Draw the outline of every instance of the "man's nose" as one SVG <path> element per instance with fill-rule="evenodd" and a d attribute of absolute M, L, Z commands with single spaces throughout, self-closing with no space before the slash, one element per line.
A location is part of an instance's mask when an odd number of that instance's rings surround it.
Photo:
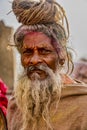
<path fill-rule="evenodd" d="M 30 63 L 34 65 L 42 62 L 42 61 L 41 57 L 37 54 L 35 54 L 31 57 L 30 62 Z"/>

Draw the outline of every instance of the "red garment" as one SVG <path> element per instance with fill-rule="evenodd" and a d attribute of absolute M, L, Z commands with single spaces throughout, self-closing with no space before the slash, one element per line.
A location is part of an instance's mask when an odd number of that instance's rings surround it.
<path fill-rule="evenodd" d="M 6 115 L 7 110 L 7 106 L 8 102 L 6 95 L 7 89 L 7 87 L 1 79 L 0 80 L 0 107 L 5 115 Z"/>

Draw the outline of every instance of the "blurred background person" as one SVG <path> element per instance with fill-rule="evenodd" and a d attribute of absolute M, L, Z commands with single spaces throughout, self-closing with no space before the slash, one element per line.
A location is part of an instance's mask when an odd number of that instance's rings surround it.
<path fill-rule="evenodd" d="M 73 72 L 71 76 L 75 79 L 83 82 L 87 84 L 87 59 L 83 58 L 79 60 L 79 61 L 74 63 L 74 68 Z"/>
<path fill-rule="evenodd" d="M 0 130 L 7 130 L 7 124 L 6 120 L 7 108 L 8 100 L 6 96 L 6 93 L 8 88 L 2 80 L 0 78 Z"/>

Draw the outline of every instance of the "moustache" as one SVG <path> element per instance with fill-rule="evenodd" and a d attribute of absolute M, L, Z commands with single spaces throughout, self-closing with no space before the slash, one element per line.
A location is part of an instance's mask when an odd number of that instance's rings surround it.
<path fill-rule="evenodd" d="M 31 65 L 27 67 L 27 72 L 29 73 L 35 70 L 40 70 L 41 71 L 48 72 L 46 71 L 48 67 L 46 64 L 40 64 L 38 65 Z"/>

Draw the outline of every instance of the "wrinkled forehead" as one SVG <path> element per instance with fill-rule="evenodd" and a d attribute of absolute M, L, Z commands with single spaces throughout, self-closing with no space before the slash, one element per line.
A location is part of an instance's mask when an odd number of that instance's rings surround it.
<path fill-rule="evenodd" d="M 36 38 L 38 34 L 43 34 L 49 37 L 50 39 L 52 37 L 50 33 L 45 33 L 42 28 L 42 30 L 37 29 L 39 30 L 35 30 L 34 28 L 34 31 L 31 27 L 31 29 L 27 26 L 21 26 L 23 27 L 19 27 L 15 33 L 14 36 L 14 41 L 16 45 L 20 44 L 22 40 L 23 42 L 24 37 L 29 34 L 32 35 L 36 36 Z"/>
<path fill-rule="evenodd" d="M 48 37 L 48 36 L 41 32 L 29 32 L 28 34 L 24 36 L 22 49 L 25 48 L 32 48 L 30 49 L 36 48 L 41 49 L 41 48 L 54 50 L 56 53 L 56 51 L 53 45 L 52 46 L 52 42 L 51 38 Z"/>
<path fill-rule="evenodd" d="M 48 40 L 48 44 L 49 42 L 53 48 L 62 59 L 64 59 L 66 54 L 65 49 L 63 46 L 66 46 L 66 40 L 65 33 L 63 33 L 64 31 L 63 29 L 59 24 L 57 29 L 56 31 L 56 26 L 52 25 L 51 26 L 39 25 L 33 25 L 31 26 L 23 25 L 19 27 L 16 31 L 14 35 L 14 41 L 17 48 L 20 53 L 21 53 L 22 49 L 22 48 L 24 44 L 23 41 L 24 43 L 25 36 L 29 35 L 28 34 L 32 35 L 30 34 L 35 34 L 35 36 L 36 38 L 33 37 L 34 41 L 36 39 L 37 41 L 37 39 L 38 34 L 42 34 L 45 36 L 41 36 L 43 37 L 39 39 L 38 37 L 38 39 L 41 40 L 40 42 L 46 39 Z M 38 40 L 37 42 L 39 42 Z"/>
<path fill-rule="evenodd" d="M 47 36 L 47 35 L 42 32 L 30 31 L 32 32 L 28 32 L 25 36 L 24 34 L 23 41 L 25 41 L 25 39 L 28 40 L 32 40 L 36 41 L 37 39 L 41 41 L 41 40 L 45 40 L 46 37 L 47 39 L 51 40 L 51 38 Z"/>
<path fill-rule="evenodd" d="M 48 32 L 49 33 L 44 33 L 44 31 L 42 30 L 37 29 L 39 30 L 35 30 L 35 27 L 33 31 L 33 28 L 29 28 L 29 26 L 25 26 L 27 25 L 23 26 L 20 26 L 17 30 L 14 35 L 14 41 L 16 45 L 18 50 L 21 51 L 21 49 L 25 42 L 26 43 L 30 43 L 28 42 L 32 43 L 31 42 L 35 43 L 39 42 L 37 43 L 48 43 L 49 44 L 50 43 L 53 48 L 52 41 L 53 43 L 53 38 L 51 34 Z"/>
<path fill-rule="evenodd" d="M 19 45 L 23 40 L 24 36 L 28 34 L 30 32 L 42 32 L 49 37 L 55 39 L 58 43 L 58 41 L 62 43 L 59 44 L 63 43 L 63 41 L 66 41 L 63 39 L 66 39 L 64 31 L 64 30 L 59 24 L 57 27 L 53 25 L 48 26 L 46 25 L 47 26 L 43 25 L 31 25 L 33 26 L 29 25 L 31 26 L 23 25 L 19 27 L 16 31 L 14 35 L 14 41 L 16 45 Z M 64 42 L 65 45 L 67 43 L 65 42 Z"/>

